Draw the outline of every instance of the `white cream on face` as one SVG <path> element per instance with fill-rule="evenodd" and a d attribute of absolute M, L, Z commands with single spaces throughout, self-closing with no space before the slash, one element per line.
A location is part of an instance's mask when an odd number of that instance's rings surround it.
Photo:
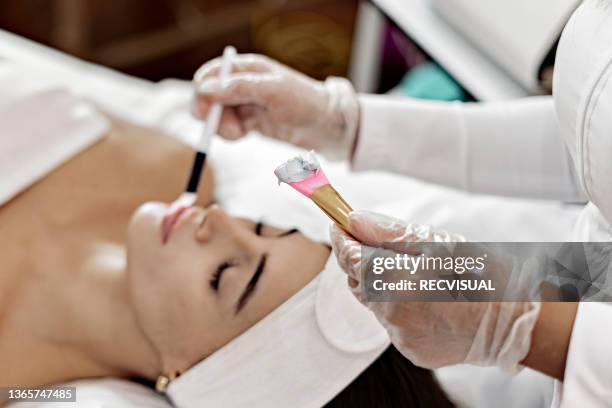
<path fill-rule="evenodd" d="M 291 159 L 277 167 L 274 172 L 278 179 L 279 184 L 282 182 L 286 183 L 299 182 L 315 174 L 320 169 L 320 165 L 313 151 L 310 151 L 302 155 L 298 156 Z"/>

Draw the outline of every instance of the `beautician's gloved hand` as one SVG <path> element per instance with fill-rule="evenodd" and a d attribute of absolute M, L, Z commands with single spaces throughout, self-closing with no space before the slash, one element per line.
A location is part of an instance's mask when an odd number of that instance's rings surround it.
<path fill-rule="evenodd" d="M 233 59 L 231 73 L 225 82 L 218 79 L 218 74 L 221 64 L 221 58 L 217 58 L 206 63 L 195 74 L 196 103 L 195 110 L 197 116 L 205 119 L 212 102 L 221 102 L 225 107 L 218 132 L 224 137 L 230 139 L 237 139 L 254 130 L 268 136 L 288 142 L 307 149 L 313 149 L 333 159 L 347 159 L 351 154 L 355 140 L 359 112 L 358 103 L 354 90 L 348 80 L 332 76 L 323 82 L 317 81 L 262 55 L 250 54 L 240 54 Z"/>
<path fill-rule="evenodd" d="M 428 226 L 409 224 L 401 220 L 378 214 L 358 211 L 350 213 L 349 222 L 350 232 L 360 243 L 333 224 L 331 231 L 332 246 L 342 269 L 347 273 L 352 291 L 359 300 L 371 309 L 388 332 L 391 340 L 401 353 L 415 364 L 427 368 L 434 368 L 461 363 L 480 365 L 496 365 L 510 372 L 516 371 L 520 362 L 525 358 L 530 348 L 532 332 L 539 313 L 539 304 L 531 302 L 430 302 L 416 301 L 394 302 L 366 302 L 362 295 L 361 280 L 361 264 L 370 260 L 361 259 L 361 244 L 417 255 L 414 251 L 419 242 L 443 242 L 464 241 L 463 237 L 435 230 Z"/>

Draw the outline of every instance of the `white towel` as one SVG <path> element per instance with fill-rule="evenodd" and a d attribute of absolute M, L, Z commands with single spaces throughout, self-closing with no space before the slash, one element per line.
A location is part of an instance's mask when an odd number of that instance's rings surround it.
<path fill-rule="evenodd" d="M 26 68 L 22 70 L 7 61 L 0 61 L 0 87 L 3 91 L 0 95 L 0 206 L 105 135 L 109 128 L 107 121 L 90 106 L 65 89 L 46 86 L 44 82 L 32 78 Z"/>

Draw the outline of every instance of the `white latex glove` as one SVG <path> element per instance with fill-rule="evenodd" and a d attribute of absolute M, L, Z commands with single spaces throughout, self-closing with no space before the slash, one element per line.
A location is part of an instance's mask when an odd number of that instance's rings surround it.
<path fill-rule="evenodd" d="M 226 106 L 220 123 L 219 132 L 225 138 L 236 139 L 245 135 L 250 131 L 257 131 L 267 136 L 282 140 L 307 149 L 314 149 L 332 159 L 348 159 L 352 151 L 355 140 L 359 112 L 357 99 L 354 91 L 348 80 L 331 76 L 324 82 L 314 80 L 290 68 L 262 55 L 250 54 L 240 54 L 233 59 L 231 73 L 225 82 L 218 78 L 222 58 L 217 58 L 206 63 L 196 73 L 194 79 L 196 94 L 195 114 L 204 119 L 212 102 L 220 102 Z"/>
<path fill-rule="evenodd" d="M 464 241 L 463 237 L 435 230 L 428 226 L 408 224 L 401 220 L 379 214 L 357 211 L 351 213 L 349 219 L 350 232 L 360 243 L 333 224 L 331 231 L 332 246 L 342 269 L 347 273 L 352 291 L 361 302 L 371 309 L 388 332 L 391 340 L 401 353 L 415 364 L 427 368 L 434 368 L 461 363 L 480 365 L 497 365 L 509 372 L 515 372 L 519 364 L 526 356 L 530 348 L 531 334 L 539 313 L 539 304 L 532 302 L 427 302 L 420 301 L 392 302 L 365 302 L 362 294 L 361 281 L 361 263 L 370 261 L 361 258 L 361 243 L 373 247 L 391 248 L 384 243 L 407 243 L 403 252 L 416 255 L 414 242 L 441 242 Z M 393 245 L 395 252 L 403 245 Z"/>

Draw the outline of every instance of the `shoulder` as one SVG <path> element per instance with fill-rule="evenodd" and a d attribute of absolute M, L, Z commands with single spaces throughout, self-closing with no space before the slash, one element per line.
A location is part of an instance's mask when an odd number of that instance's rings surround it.
<path fill-rule="evenodd" d="M 578 176 L 588 196 L 602 211 L 608 220 L 612 220 L 612 185 L 606 181 L 612 166 L 609 160 L 609 153 L 612 149 L 612 139 L 609 134 L 612 124 L 612 117 L 609 113 L 612 109 L 612 71 L 612 5 L 611 1 L 593 0 L 585 0 L 575 12 L 565 28 L 559 46 L 555 65 L 554 96 L 556 109 L 562 135 L 574 160 Z"/>
<path fill-rule="evenodd" d="M 612 59 L 612 3 L 599 0 L 585 0 L 574 13 L 564 29 L 559 45 L 555 65 L 554 96 L 562 127 L 567 127 L 569 131 L 575 132 L 580 123 L 587 104 L 592 101 L 594 90 L 609 70 Z"/>

